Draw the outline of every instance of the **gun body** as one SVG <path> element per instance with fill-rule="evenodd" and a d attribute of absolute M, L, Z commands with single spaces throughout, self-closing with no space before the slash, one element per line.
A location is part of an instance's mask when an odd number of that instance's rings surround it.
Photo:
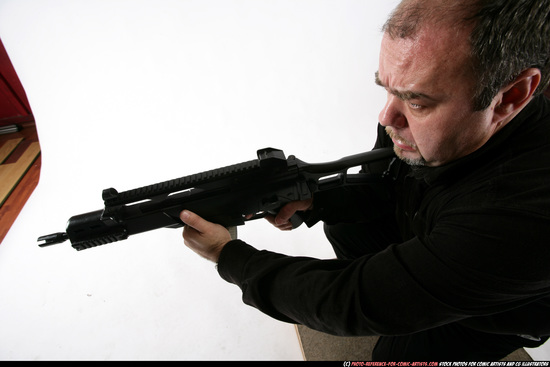
<path fill-rule="evenodd" d="M 38 239 L 40 247 L 56 244 L 69 239 L 74 249 L 81 250 L 125 239 L 132 235 L 160 228 L 177 228 L 183 226 L 178 214 L 185 209 L 191 210 L 209 221 L 228 227 L 243 225 L 245 221 L 260 218 L 268 214 L 276 214 L 281 207 L 292 201 L 309 199 L 317 192 L 338 186 L 360 184 L 364 182 L 362 174 L 347 174 L 347 169 L 363 164 L 392 157 L 394 154 L 391 148 L 376 150 L 347 157 L 332 162 L 317 164 L 308 164 L 291 155 L 286 159 L 282 150 L 268 148 L 257 151 L 258 159 L 192 175 L 120 193 L 112 188 L 103 191 L 104 209 L 71 217 L 67 224 L 66 232 L 43 236 Z M 301 220 L 296 216 L 291 220 L 295 228 L 301 224 Z M 245 215 L 253 214 L 252 218 L 245 219 Z"/>

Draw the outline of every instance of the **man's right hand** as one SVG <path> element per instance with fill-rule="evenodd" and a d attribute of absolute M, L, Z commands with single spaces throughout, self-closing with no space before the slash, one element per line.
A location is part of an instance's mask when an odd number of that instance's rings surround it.
<path fill-rule="evenodd" d="M 313 202 L 312 198 L 307 200 L 293 201 L 283 206 L 280 210 L 276 216 L 271 215 L 267 215 L 265 218 L 278 229 L 285 231 L 294 229 L 291 222 L 290 223 L 290 218 L 298 211 L 305 211 L 311 209 Z"/>

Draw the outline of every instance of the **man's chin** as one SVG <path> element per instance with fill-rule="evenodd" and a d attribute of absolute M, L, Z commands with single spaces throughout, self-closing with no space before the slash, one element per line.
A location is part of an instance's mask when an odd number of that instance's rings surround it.
<path fill-rule="evenodd" d="M 404 150 L 394 145 L 394 151 L 398 158 L 405 162 L 407 164 L 413 166 L 425 166 L 426 162 L 422 156 L 417 152 L 413 152 Z"/>

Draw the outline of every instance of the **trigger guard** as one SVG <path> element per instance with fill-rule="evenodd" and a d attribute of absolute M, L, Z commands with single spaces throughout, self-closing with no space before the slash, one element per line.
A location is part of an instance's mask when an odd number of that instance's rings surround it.
<path fill-rule="evenodd" d="M 301 213 L 296 212 L 290 219 L 289 221 L 292 225 L 293 230 L 294 229 L 299 227 L 304 221 L 304 220 L 300 214 Z"/>

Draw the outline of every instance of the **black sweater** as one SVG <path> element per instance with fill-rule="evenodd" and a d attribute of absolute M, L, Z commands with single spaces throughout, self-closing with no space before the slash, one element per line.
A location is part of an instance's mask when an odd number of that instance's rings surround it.
<path fill-rule="evenodd" d="M 303 324 L 311 328 L 336 335 L 401 335 L 455 322 L 480 330 L 503 334 L 550 335 L 550 103 L 543 95 L 536 98 L 513 120 L 476 152 L 441 167 L 413 169 L 400 160 L 394 160 L 391 166 L 392 177 L 386 183 L 389 200 L 372 197 L 371 190 L 349 190 L 321 195 L 315 198 L 316 214 L 329 223 L 345 221 L 361 222 L 389 213 L 399 226 L 403 242 L 390 245 L 385 250 L 352 260 L 321 260 L 303 257 L 291 257 L 267 251 L 259 251 L 238 239 L 225 245 L 219 260 L 218 270 L 222 278 L 242 288 L 244 302 L 279 320 Z M 392 144 L 379 125 L 378 147 Z M 374 174 L 387 168 L 387 164 L 368 168 Z"/>

